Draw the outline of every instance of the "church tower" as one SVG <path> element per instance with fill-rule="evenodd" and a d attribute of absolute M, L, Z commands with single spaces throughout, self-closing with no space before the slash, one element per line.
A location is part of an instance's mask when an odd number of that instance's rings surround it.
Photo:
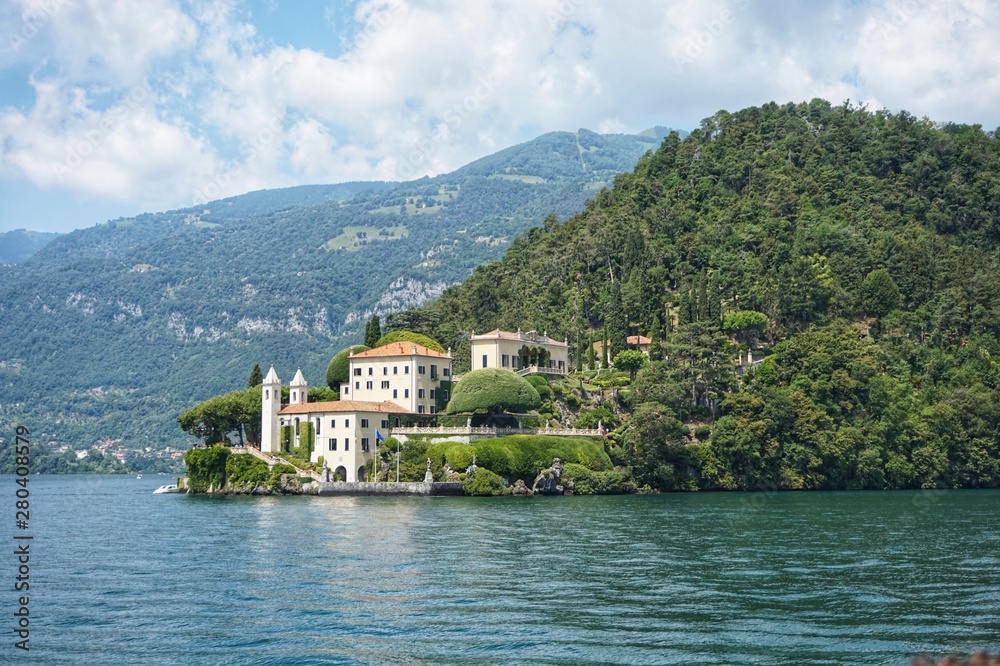
<path fill-rule="evenodd" d="M 290 405 L 306 404 L 308 400 L 308 384 L 300 370 L 299 368 L 290 384 Z"/>
<path fill-rule="evenodd" d="M 265 453 L 276 453 L 280 451 L 279 428 L 279 412 L 281 408 L 281 383 L 272 364 L 262 384 L 262 396 L 261 451 Z"/>

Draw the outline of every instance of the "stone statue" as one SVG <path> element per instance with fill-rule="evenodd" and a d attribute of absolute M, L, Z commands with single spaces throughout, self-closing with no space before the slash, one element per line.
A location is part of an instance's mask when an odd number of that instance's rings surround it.
<path fill-rule="evenodd" d="M 424 483 L 433 483 L 433 474 L 431 468 L 431 460 L 429 457 L 427 460 L 427 467 L 424 479 Z"/>

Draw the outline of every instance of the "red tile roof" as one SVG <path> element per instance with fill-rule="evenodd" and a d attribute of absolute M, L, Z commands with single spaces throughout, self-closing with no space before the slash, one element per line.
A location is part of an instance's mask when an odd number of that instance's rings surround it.
<path fill-rule="evenodd" d="M 627 344 L 632 345 L 647 345 L 651 344 L 651 339 L 647 337 L 639 335 L 640 336 L 634 336 L 627 336 Z"/>
<path fill-rule="evenodd" d="M 376 402 L 341 400 L 290 405 L 286 405 L 279 411 L 280 415 L 302 414 L 336 412 L 370 412 L 408 414 L 410 411 L 390 401 Z"/>
<path fill-rule="evenodd" d="M 351 355 L 351 359 L 362 358 L 397 357 L 408 356 L 420 356 L 441 358 L 450 360 L 453 358 L 448 355 L 411 342 L 394 342 L 384 346 Z"/>

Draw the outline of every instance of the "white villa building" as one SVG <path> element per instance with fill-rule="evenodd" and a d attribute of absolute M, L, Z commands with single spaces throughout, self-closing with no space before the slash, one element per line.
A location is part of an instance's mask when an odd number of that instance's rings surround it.
<path fill-rule="evenodd" d="M 567 374 L 569 368 L 568 341 L 557 341 L 535 331 L 523 332 L 519 329 L 514 333 L 497 329 L 477 336 L 473 331 L 471 338 L 472 369 L 489 368 L 509 369 L 524 376 L 533 372 L 549 374 Z"/>
<path fill-rule="evenodd" d="M 314 440 L 313 449 L 310 456 L 311 462 L 318 462 L 321 456 L 325 466 L 331 469 L 334 475 L 346 481 L 364 480 L 365 465 L 374 458 L 377 436 L 386 437 L 390 427 L 398 424 L 398 417 L 411 413 L 406 409 L 389 401 L 380 403 L 349 400 L 308 403 L 308 383 L 299 370 L 290 384 L 289 404 L 281 405 L 281 383 L 272 365 L 262 385 L 262 411 L 261 452 L 275 454 L 281 453 L 281 428 L 287 426 L 292 429 L 292 446 L 299 446 L 303 422 L 311 424 Z"/>
<path fill-rule="evenodd" d="M 349 381 L 341 385 L 341 398 L 356 400 L 378 402 L 390 401 L 415 414 L 436 414 L 450 399 L 453 357 L 448 353 L 441 353 L 411 342 L 398 342 L 351 355 Z"/>

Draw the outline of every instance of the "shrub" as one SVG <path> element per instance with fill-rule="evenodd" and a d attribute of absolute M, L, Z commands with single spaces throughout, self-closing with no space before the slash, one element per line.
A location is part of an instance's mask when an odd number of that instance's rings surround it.
<path fill-rule="evenodd" d="M 472 479 L 467 478 L 462 482 L 463 490 L 466 495 L 475 496 L 500 496 L 509 495 L 511 492 L 504 483 L 503 478 L 487 469 L 482 468 L 478 468 Z"/>
<path fill-rule="evenodd" d="M 297 470 L 292 466 L 287 464 L 280 463 L 271 468 L 268 483 L 269 487 L 273 490 L 279 485 L 281 475 L 286 474 L 297 474 Z"/>
<path fill-rule="evenodd" d="M 434 466 L 443 466 L 445 462 L 455 470 L 464 470 L 471 464 L 472 456 L 476 455 L 478 469 L 486 468 L 513 481 L 520 479 L 530 484 L 541 470 L 549 467 L 554 457 L 566 462 L 576 463 L 594 470 L 612 469 L 611 460 L 605 452 L 601 443 L 593 438 L 574 438 L 538 435 L 514 435 L 505 437 L 477 441 L 471 444 L 449 441 L 438 443 L 423 449 L 419 456 L 404 456 L 404 460 L 424 460 L 429 456 Z"/>
<path fill-rule="evenodd" d="M 540 395 L 528 381 L 509 370 L 486 368 L 473 371 L 464 376 L 455 386 L 447 410 L 448 414 L 481 410 L 522 413 L 539 407 L 541 403 Z"/>
<path fill-rule="evenodd" d="M 600 422 L 607 430 L 612 430 L 618 427 L 619 419 L 611 411 L 608 407 L 602 406 L 593 409 L 582 411 L 574 424 L 576 428 L 597 428 Z"/>
<path fill-rule="evenodd" d="M 710 437 L 712 430 L 711 426 L 705 425 L 695 427 L 694 434 L 698 440 L 703 441 Z"/>
<path fill-rule="evenodd" d="M 269 475 L 269 470 L 265 462 L 251 455 L 230 455 L 226 463 L 226 485 L 231 486 L 243 485 L 256 486 L 267 482 Z"/>
<path fill-rule="evenodd" d="M 595 471 L 581 465 L 573 463 L 565 463 L 563 467 L 564 486 L 568 480 L 572 480 L 575 494 L 587 495 L 594 494 L 621 494 L 635 492 L 636 487 L 626 472 L 616 469 L 612 469 L 604 471 Z"/>
<path fill-rule="evenodd" d="M 186 452 L 184 456 L 190 488 L 195 492 L 205 492 L 210 488 L 217 490 L 221 489 L 225 484 L 227 464 L 228 459 L 231 454 L 229 448 L 222 446 L 214 446 L 205 448 L 193 449 Z"/>
<path fill-rule="evenodd" d="M 548 382 L 544 376 L 535 374 L 525 377 L 526 381 L 534 387 L 543 401 L 551 398 L 552 392 Z"/>

